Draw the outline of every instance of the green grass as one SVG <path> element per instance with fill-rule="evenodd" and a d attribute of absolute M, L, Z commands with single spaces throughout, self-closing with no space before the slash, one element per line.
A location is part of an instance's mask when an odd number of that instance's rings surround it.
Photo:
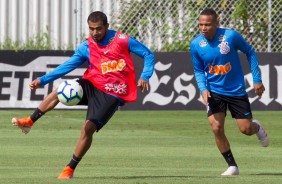
<path fill-rule="evenodd" d="M 94 135 L 94 140 L 92 146 L 76 169 L 75 176 L 72 180 L 62 181 L 56 178 L 63 168 L 70 160 L 85 117 L 85 111 L 63 111 L 55 110 L 47 114 L 38 121 L 29 134 L 25 135 L 18 129 L 10 124 L 11 117 L 15 116 L 22 117 L 30 114 L 33 110 L 0 110 L 0 184 L 6 184 L 27 183 L 25 184 L 81 183 L 86 184 L 91 183 L 104 184 L 153 184 L 157 183 L 166 184 L 194 183 L 201 184 L 217 184 L 254 183 L 258 184 L 273 183 L 282 183 L 282 145 L 281 136 L 282 126 L 280 122 L 281 112 L 254 111 L 255 117 L 261 121 L 270 135 L 271 145 L 267 148 L 261 148 L 255 136 L 248 137 L 240 133 L 233 119 L 228 114 L 226 122 L 226 132 L 232 147 L 233 153 L 240 169 L 240 175 L 235 177 L 221 177 L 220 173 L 227 168 L 226 164 L 215 145 L 212 133 L 204 111 L 118 111 L 110 121 L 101 131 Z"/>

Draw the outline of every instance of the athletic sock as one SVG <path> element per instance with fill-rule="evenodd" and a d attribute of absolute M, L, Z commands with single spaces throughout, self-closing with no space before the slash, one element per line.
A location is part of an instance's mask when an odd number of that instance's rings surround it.
<path fill-rule="evenodd" d="M 73 153 L 73 156 L 71 160 L 68 165 L 70 168 L 75 169 L 79 162 L 80 162 L 81 158 L 76 157 Z"/>
<path fill-rule="evenodd" d="M 38 108 L 37 108 L 30 117 L 34 124 L 43 114 L 44 116 L 44 113 Z"/>
<path fill-rule="evenodd" d="M 230 166 L 236 166 L 237 168 L 237 165 L 234 158 L 232 153 L 231 150 L 229 150 L 223 153 L 222 154 L 226 161 L 229 167 Z"/>

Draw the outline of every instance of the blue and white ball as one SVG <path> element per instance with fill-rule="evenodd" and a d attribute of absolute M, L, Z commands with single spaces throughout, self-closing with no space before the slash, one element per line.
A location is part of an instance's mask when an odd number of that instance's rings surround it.
<path fill-rule="evenodd" d="M 79 83 L 74 80 L 66 80 L 59 85 L 57 93 L 59 101 L 65 105 L 70 106 L 77 105 L 81 100 L 83 96 L 83 90 Z"/>

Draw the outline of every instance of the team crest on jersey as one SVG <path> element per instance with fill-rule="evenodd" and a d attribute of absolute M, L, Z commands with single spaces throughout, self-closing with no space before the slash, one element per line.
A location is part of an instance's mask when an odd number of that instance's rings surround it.
<path fill-rule="evenodd" d="M 218 46 L 220 48 L 220 52 L 221 54 L 225 54 L 229 53 L 230 49 L 229 45 L 228 47 L 228 42 L 223 42 L 225 41 L 221 42 Z"/>
<path fill-rule="evenodd" d="M 208 43 L 204 40 L 203 40 L 199 43 L 200 47 L 205 47 L 207 44 Z"/>
<path fill-rule="evenodd" d="M 220 35 L 218 38 L 219 42 L 220 40 L 221 42 L 226 40 L 226 36 L 224 35 Z"/>
<path fill-rule="evenodd" d="M 119 34 L 118 37 L 122 39 L 125 39 L 126 37 L 126 35 L 124 34 Z"/>

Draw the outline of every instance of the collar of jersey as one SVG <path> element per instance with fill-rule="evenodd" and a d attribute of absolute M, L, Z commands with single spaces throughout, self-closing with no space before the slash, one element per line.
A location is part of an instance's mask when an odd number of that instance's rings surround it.
<path fill-rule="evenodd" d="M 112 39 L 115 37 L 116 33 L 116 31 L 112 30 L 108 30 L 108 31 L 105 37 L 99 42 L 98 43 L 99 45 L 104 46 L 109 45 L 107 44 L 111 43 Z"/>

